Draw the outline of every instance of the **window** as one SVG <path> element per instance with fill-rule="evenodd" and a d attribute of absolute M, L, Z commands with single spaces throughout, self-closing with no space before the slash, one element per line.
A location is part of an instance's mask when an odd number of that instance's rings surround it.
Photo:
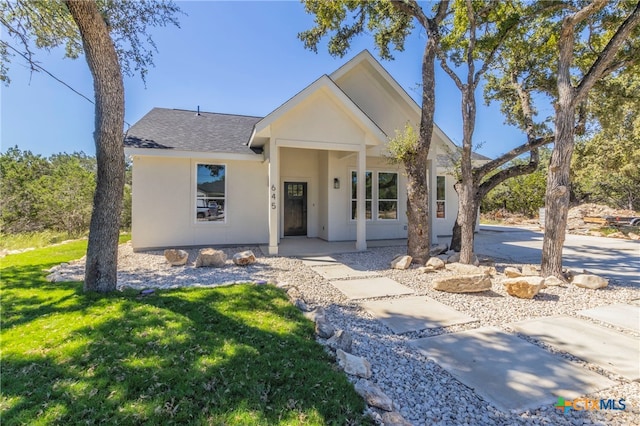
<path fill-rule="evenodd" d="M 368 171 L 365 174 L 366 187 L 365 190 L 365 214 L 366 220 L 372 220 L 372 172 Z M 351 211 L 351 219 L 353 220 L 357 219 L 357 172 L 353 171 L 352 174 Z"/>
<path fill-rule="evenodd" d="M 366 171 L 365 175 L 366 179 L 365 196 L 365 216 L 367 220 L 397 220 L 398 216 L 397 210 L 398 204 L 398 174 L 394 172 L 376 172 Z M 351 220 L 357 219 L 357 172 L 352 171 L 351 212 Z"/>
<path fill-rule="evenodd" d="M 445 176 L 437 176 L 436 195 L 436 218 L 445 218 L 445 203 L 446 199 L 445 196 L 446 192 L 445 181 Z"/>
<path fill-rule="evenodd" d="M 214 164 L 197 164 L 196 169 L 196 221 L 201 222 L 225 222 L 226 200 L 226 166 Z"/>
<path fill-rule="evenodd" d="M 397 173 L 385 172 L 378 172 L 378 213 L 377 218 L 382 220 L 393 219 L 397 219 L 398 191 Z"/>

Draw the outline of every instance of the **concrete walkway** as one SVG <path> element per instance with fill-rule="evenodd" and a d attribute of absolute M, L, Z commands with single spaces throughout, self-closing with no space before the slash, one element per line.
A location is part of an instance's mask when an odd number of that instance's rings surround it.
<path fill-rule="evenodd" d="M 481 327 L 469 331 L 439 335 L 415 340 L 409 344 L 432 359 L 485 400 L 504 410 L 526 410 L 552 404 L 559 397 L 572 399 L 616 385 L 613 381 L 513 334 L 495 327 Z M 640 339 L 591 323 L 590 318 L 640 333 L 640 305 L 632 303 L 600 307 L 577 312 L 586 319 L 571 317 L 539 318 L 506 325 L 518 332 L 536 339 L 630 380 L 640 380 Z M 374 272 L 356 270 L 340 263 L 330 256 L 304 257 L 303 262 L 326 279 L 351 300 L 362 300 L 361 306 L 396 334 L 470 323 L 475 319 L 426 296 L 397 297 L 414 294 L 412 289 Z"/>

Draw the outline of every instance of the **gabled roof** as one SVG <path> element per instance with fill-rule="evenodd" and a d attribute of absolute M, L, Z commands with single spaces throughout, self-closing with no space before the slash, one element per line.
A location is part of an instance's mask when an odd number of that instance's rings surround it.
<path fill-rule="evenodd" d="M 401 97 L 418 116 L 421 117 L 421 107 L 366 48 L 332 73 L 329 75 L 332 79 L 337 80 L 361 63 L 366 61 Z M 452 140 L 442 131 L 438 125 L 434 121 L 434 133 L 453 150 L 458 148 Z"/>
<path fill-rule="evenodd" d="M 362 126 L 376 137 L 383 144 L 386 140 L 387 136 L 374 121 L 361 110 L 335 83 L 329 76 L 323 75 L 311 84 L 295 95 L 269 114 L 255 124 L 255 128 L 248 143 L 249 147 L 255 142 L 256 136 L 267 130 L 270 125 L 290 111 L 312 94 L 320 90 L 325 89 L 357 118 Z"/>
<path fill-rule="evenodd" d="M 174 109 L 154 108 L 130 128 L 126 135 L 124 143 L 126 148 L 138 148 L 169 149 L 181 151 L 210 152 L 218 152 L 240 154 L 255 154 L 246 144 L 254 126 L 262 117 L 200 112 Z"/>

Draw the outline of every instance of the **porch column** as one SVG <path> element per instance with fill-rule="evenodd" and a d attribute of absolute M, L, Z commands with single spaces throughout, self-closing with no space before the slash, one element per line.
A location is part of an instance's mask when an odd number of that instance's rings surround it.
<path fill-rule="evenodd" d="M 279 180 L 279 149 L 276 145 L 274 140 L 269 145 L 269 181 L 268 183 L 269 187 L 268 191 L 269 195 L 268 206 L 269 239 L 268 254 L 271 255 L 278 255 L 279 232 L 278 228 L 279 220 L 279 207 L 280 203 L 279 198 L 280 187 Z"/>
<path fill-rule="evenodd" d="M 357 211 L 356 224 L 357 228 L 356 237 L 356 250 L 363 251 L 367 249 L 366 238 L 366 203 L 365 199 L 366 195 L 366 146 L 362 145 L 358 151 L 357 172 Z"/>
<path fill-rule="evenodd" d="M 427 160 L 427 170 L 428 192 L 428 204 L 429 226 L 431 238 L 431 244 L 438 244 L 438 234 L 435 228 L 435 206 L 437 190 L 436 185 L 437 166 L 435 164 L 434 160 Z"/>

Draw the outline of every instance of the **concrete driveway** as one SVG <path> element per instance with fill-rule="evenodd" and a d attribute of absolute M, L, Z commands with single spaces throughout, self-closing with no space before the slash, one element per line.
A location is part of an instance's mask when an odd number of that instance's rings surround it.
<path fill-rule="evenodd" d="M 586 269 L 593 273 L 624 282 L 640 288 L 640 241 L 635 241 L 612 238 L 575 235 L 567 234 L 563 251 L 563 266 L 579 271 Z M 479 254 L 520 263 L 540 264 L 543 238 L 543 232 L 529 228 L 485 225 L 481 225 L 480 230 L 476 235 L 475 250 Z"/>

